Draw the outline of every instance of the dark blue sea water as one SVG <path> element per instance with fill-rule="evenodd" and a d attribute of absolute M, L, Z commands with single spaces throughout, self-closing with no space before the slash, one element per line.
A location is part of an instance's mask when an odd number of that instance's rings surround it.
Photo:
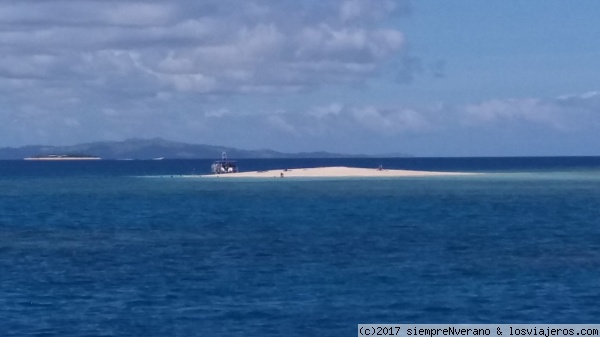
<path fill-rule="evenodd" d="M 192 173 L 208 173 L 210 160 L 39 162 L 0 160 L 0 336 L 355 336 L 358 323 L 598 323 L 600 309 L 600 157 L 581 158 L 526 158 L 241 160 L 239 164 L 242 170 L 331 165 L 485 172 L 482 176 L 376 179 L 215 179 L 188 177 Z"/>

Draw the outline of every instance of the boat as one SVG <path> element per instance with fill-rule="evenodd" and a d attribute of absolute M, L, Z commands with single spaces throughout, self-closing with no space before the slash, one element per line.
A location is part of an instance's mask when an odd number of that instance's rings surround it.
<path fill-rule="evenodd" d="M 215 161 L 211 166 L 211 172 L 214 174 L 221 174 L 234 173 L 238 172 L 238 167 L 236 161 L 234 161 L 228 160 L 226 152 L 222 152 L 222 156 L 220 160 Z"/>

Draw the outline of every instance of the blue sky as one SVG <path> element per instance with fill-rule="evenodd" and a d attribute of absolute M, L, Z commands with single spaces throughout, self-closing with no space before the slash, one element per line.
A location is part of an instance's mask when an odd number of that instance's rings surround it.
<path fill-rule="evenodd" d="M 93 141 L 161 137 L 176 141 L 230 146 L 249 149 L 268 148 L 283 151 L 331 151 L 349 153 L 408 153 L 419 156 L 590 155 L 600 155 L 600 21 L 600 1 L 584 0 L 571 3 L 553 0 L 478 1 L 474 0 L 438 1 L 371 0 L 305 1 L 235 0 L 113 1 L 85 0 L 10 0 L 0 3 L 0 147 L 33 144 L 65 145 Z"/>

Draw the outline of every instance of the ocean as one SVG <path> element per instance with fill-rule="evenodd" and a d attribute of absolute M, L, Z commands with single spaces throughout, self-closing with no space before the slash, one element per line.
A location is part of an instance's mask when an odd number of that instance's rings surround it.
<path fill-rule="evenodd" d="M 600 310 L 600 157 L 538 158 L 371 158 L 238 160 L 241 171 L 334 165 L 429 170 L 482 172 L 480 176 L 326 179 L 208 179 L 189 176 L 209 173 L 211 160 L 120 161 L 0 161 L 0 336 L 354 336 L 360 323 L 598 323 Z"/>

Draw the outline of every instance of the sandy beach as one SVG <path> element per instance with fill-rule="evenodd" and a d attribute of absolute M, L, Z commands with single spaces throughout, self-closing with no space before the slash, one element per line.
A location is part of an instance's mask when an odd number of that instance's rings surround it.
<path fill-rule="evenodd" d="M 414 177 L 437 176 L 447 176 L 470 175 L 475 173 L 459 172 L 443 172 L 421 171 L 386 169 L 366 168 L 343 167 L 338 167 L 299 168 L 291 169 L 282 169 L 263 171 L 238 172 L 238 173 L 202 175 L 201 177 L 226 178 L 261 178 L 314 177 Z"/>

